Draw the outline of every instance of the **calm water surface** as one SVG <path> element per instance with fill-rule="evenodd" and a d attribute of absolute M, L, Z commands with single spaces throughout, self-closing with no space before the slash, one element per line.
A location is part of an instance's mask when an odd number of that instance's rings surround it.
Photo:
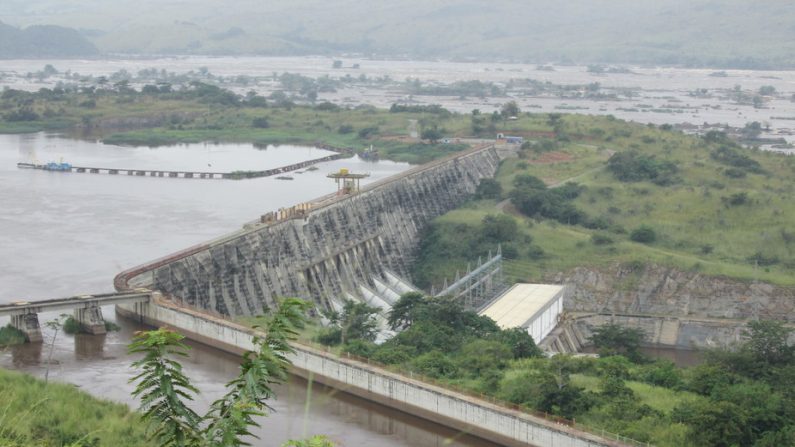
<path fill-rule="evenodd" d="M 268 178 L 240 181 L 153 178 L 49 172 L 17 169 L 16 163 L 34 160 L 94 164 L 103 167 L 129 167 L 171 169 L 198 169 L 210 164 L 218 170 L 264 169 L 324 156 L 329 152 L 314 148 L 282 146 L 260 150 L 249 145 L 217 144 L 184 145 L 154 149 L 120 147 L 44 134 L 0 136 L 0 303 L 21 299 L 30 300 L 112 290 L 112 278 L 118 271 L 233 231 L 263 213 L 333 192 L 336 185 L 324 176 L 343 167 L 372 174 L 364 184 L 407 170 L 408 164 L 383 161 L 374 163 L 355 158 L 319 164 L 319 170 L 290 173 L 293 182 Z M 313 434 L 326 434 L 344 446 L 471 446 L 491 444 L 316 384 L 307 398 L 307 383 L 295 378 L 277 391 L 279 397 L 273 404 L 276 412 L 262 421 L 260 446 L 272 446 L 288 439 Z M 92 394 L 135 405 L 130 398 L 131 358 L 125 354 L 132 333 L 141 327 L 121 319 L 122 331 L 104 336 L 60 335 L 56 341 L 50 378 L 74 384 Z M 202 392 L 196 406 L 205 407 L 223 392 L 223 384 L 237 374 L 238 358 L 196 343 L 185 369 Z M 0 352 L 0 367 L 12 368 L 43 376 L 45 355 L 41 345 L 26 345 Z M 112 306 L 103 310 L 107 319 L 115 319 Z M 42 322 L 56 316 L 40 315 Z"/>

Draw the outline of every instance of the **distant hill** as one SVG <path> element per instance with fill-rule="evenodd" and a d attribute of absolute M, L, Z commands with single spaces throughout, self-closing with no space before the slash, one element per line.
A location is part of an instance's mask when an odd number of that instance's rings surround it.
<path fill-rule="evenodd" d="M 20 29 L 0 22 L 0 59 L 21 58 L 68 57 L 84 57 L 98 54 L 97 48 L 77 31 L 73 29 L 65 28 L 60 26 L 46 25 L 31 26 L 25 29 Z"/>
<path fill-rule="evenodd" d="M 214 0 L 43 0 L 3 0 L 0 4 L 0 18 L 20 26 L 53 23 L 80 29 L 102 52 L 154 54 L 326 54 L 352 52 L 392 57 L 507 59 L 532 62 L 627 63 L 746 68 L 795 68 L 795 3 L 790 0 L 492 0 L 398 0 L 382 1 L 360 0 L 268 0 L 234 0 L 222 5 Z"/>

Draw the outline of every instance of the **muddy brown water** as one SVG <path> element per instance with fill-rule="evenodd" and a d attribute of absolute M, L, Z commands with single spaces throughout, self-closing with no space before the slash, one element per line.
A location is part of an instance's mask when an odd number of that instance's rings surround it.
<path fill-rule="evenodd" d="M 268 178 L 240 181 L 134 178 L 99 175 L 58 173 L 16 169 L 16 163 L 35 157 L 43 161 L 91 162 L 130 165 L 144 169 L 156 160 L 162 170 L 223 163 L 226 169 L 269 168 L 316 157 L 324 151 L 303 147 L 270 147 L 263 151 L 249 145 L 203 144 L 157 148 L 107 146 L 92 140 L 78 140 L 40 133 L 28 135 L 0 135 L 0 302 L 40 299 L 112 291 L 112 277 L 121 270 L 230 232 L 263 213 L 333 192 L 337 186 L 324 176 L 343 167 L 372 174 L 364 184 L 406 170 L 407 164 L 382 161 L 376 163 L 353 159 L 318 164 L 319 170 L 292 174 L 293 182 Z M 494 446 L 486 441 L 332 389 L 295 378 L 277 389 L 273 413 L 261 421 L 259 446 L 274 446 L 292 438 L 324 433 L 342 446 Z M 120 318 L 121 331 L 99 336 L 58 334 L 54 346 L 50 375 L 53 380 L 70 383 L 94 395 L 137 406 L 130 396 L 133 358 L 125 353 L 133 332 L 143 327 Z M 200 411 L 223 393 L 223 385 L 237 374 L 239 357 L 193 342 L 193 348 L 184 368 L 201 393 L 195 404 Z M 0 351 L 0 367 L 18 370 L 42 377 L 46 368 L 48 345 L 25 345 Z M 107 320 L 115 320 L 114 308 L 103 308 Z M 42 314 L 42 323 L 58 315 Z M 45 340 L 53 334 L 45 331 Z M 9 319 L 0 318 L 2 326 Z"/>

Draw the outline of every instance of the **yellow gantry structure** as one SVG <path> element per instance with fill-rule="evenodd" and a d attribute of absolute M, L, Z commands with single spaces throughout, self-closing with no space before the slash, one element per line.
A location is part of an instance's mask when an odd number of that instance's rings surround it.
<path fill-rule="evenodd" d="M 337 194 L 342 195 L 353 194 L 359 191 L 360 187 L 360 180 L 369 176 L 369 174 L 358 174 L 350 172 L 347 168 L 342 168 L 337 172 L 328 173 L 327 177 L 334 179 L 338 187 Z"/>

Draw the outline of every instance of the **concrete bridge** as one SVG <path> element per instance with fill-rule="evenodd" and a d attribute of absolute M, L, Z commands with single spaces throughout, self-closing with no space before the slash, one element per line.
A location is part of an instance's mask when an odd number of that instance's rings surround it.
<path fill-rule="evenodd" d="M 75 319 L 81 326 L 83 331 L 92 334 L 104 334 L 106 329 L 100 306 L 110 305 L 144 303 L 149 302 L 152 292 L 146 288 L 125 292 L 90 295 L 83 295 L 29 302 L 25 301 L 18 301 L 7 304 L 0 304 L 0 317 L 10 316 L 12 326 L 23 332 L 29 342 L 42 342 L 42 335 L 38 317 L 38 313 L 68 310 L 73 310 Z"/>

